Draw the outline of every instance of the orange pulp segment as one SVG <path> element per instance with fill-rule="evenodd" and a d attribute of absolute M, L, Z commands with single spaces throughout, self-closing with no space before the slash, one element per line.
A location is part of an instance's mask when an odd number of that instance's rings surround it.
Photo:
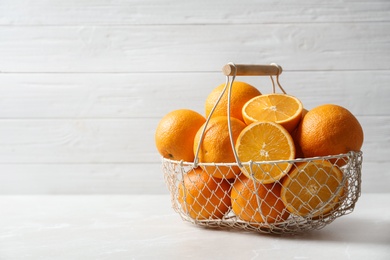
<path fill-rule="evenodd" d="M 251 99 L 243 106 L 242 113 L 245 122 L 248 126 L 251 123 L 259 121 L 269 121 L 278 123 L 285 127 L 287 131 L 291 132 L 295 129 L 299 122 L 302 114 L 303 106 L 300 100 L 293 96 L 285 94 L 273 93 L 272 94 L 260 95 L 255 97 Z"/>
<path fill-rule="evenodd" d="M 343 172 L 336 166 L 327 161 L 311 161 L 309 162 L 303 162 L 297 165 L 285 178 L 282 183 L 281 198 L 290 212 L 297 215 L 304 216 L 310 216 L 315 217 L 329 213 L 339 202 L 340 197 L 343 195 L 345 187 L 342 183 L 343 179 Z"/>
<path fill-rule="evenodd" d="M 295 158 L 295 149 L 293 140 L 290 134 L 279 124 L 271 122 L 255 122 L 244 128 L 237 139 L 236 148 L 238 157 L 242 164 L 242 171 L 249 179 L 252 174 L 254 178 L 262 183 L 272 183 L 280 179 L 287 174 L 292 166 L 292 164 L 288 162 L 277 162 L 267 163 L 267 161 L 290 160 Z"/>

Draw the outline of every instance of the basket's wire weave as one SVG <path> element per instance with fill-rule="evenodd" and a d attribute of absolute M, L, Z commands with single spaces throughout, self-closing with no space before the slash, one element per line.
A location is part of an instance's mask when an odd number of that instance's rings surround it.
<path fill-rule="evenodd" d="M 289 162 L 294 169 L 299 163 L 306 162 L 323 161 L 332 162 L 333 167 L 337 167 L 343 172 L 343 180 L 340 184 L 340 189 L 345 189 L 345 192 L 339 197 L 337 205 L 333 210 L 324 214 L 315 215 L 309 214 L 305 216 L 301 216 L 291 213 L 286 220 L 273 223 L 244 221 L 237 217 L 230 208 L 222 218 L 215 218 L 204 219 L 200 216 L 191 215 L 189 209 L 192 205 L 187 204 L 179 199 L 179 187 L 183 181 L 183 177 L 194 169 L 194 163 L 166 159 L 162 158 L 162 167 L 166 184 L 171 195 L 171 201 L 173 209 L 179 214 L 183 220 L 200 226 L 214 228 L 230 228 L 264 233 L 283 234 L 293 234 L 305 232 L 312 230 L 317 230 L 322 228 L 329 224 L 339 217 L 350 213 L 354 210 L 355 204 L 360 196 L 361 188 L 361 178 L 362 152 L 348 152 L 350 153 L 334 156 L 330 156 L 274 162 L 262 162 L 259 164 L 276 164 Z M 215 166 L 215 169 L 238 167 L 237 163 L 200 163 L 196 166 Z M 345 165 L 341 167 L 337 166 L 341 160 Z M 234 187 L 235 181 L 241 181 L 237 178 L 230 184 Z M 253 190 L 253 196 L 257 196 L 256 190 Z M 198 194 L 202 194 L 201 189 Z M 230 193 L 225 195 L 230 197 Z M 274 182 L 279 184 L 279 181 Z M 256 199 L 261 200 L 261 198 Z"/>
<path fill-rule="evenodd" d="M 231 129 L 230 114 L 230 105 L 231 91 L 236 75 L 234 74 L 231 80 L 227 75 L 225 86 L 205 123 L 195 155 L 194 162 L 175 161 L 170 159 L 162 158 L 162 167 L 165 181 L 170 192 L 172 207 L 181 217 L 185 221 L 201 226 L 215 228 L 230 228 L 276 234 L 293 234 L 320 229 L 329 224 L 339 217 L 352 212 L 361 193 L 361 180 L 362 152 L 350 152 L 346 154 L 309 158 L 302 158 L 293 160 L 257 162 L 241 162 L 235 150 Z M 216 190 L 212 190 L 206 185 L 191 185 L 198 188 L 191 199 L 194 203 L 188 203 L 180 192 L 180 186 L 185 187 L 184 182 L 185 176 L 198 167 L 202 167 L 206 170 L 226 172 L 238 167 L 249 169 L 256 167 L 260 169 L 271 167 L 282 170 L 280 165 L 288 163 L 293 170 L 301 163 L 319 162 L 325 162 L 342 171 L 343 178 L 333 195 L 326 201 L 321 201 L 320 205 L 326 206 L 337 198 L 337 203 L 331 211 L 321 212 L 321 207 L 315 209 L 315 213 L 302 216 L 289 212 L 287 219 L 276 221 L 268 222 L 262 211 L 261 204 L 266 203 L 258 194 L 258 188 L 263 184 L 254 178 L 253 172 L 246 175 L 251 177 L 257 187 L 252 192 L 252 196 L 256 197 L 258 208 L 252 209 L 262 215 L 264 221 L 249 221 L 240 219 L 232 210 L 231 204 L 223 206 L 228 208 L 221 218 L 214 218 L 212 212 L 208 212 L 211 217 L 205 219 L 201 214 L 194 216 L 194 212 L 207 210 L 205 205 L 198 205 L 197 200 L 202 201 L 210 206 L 211 200 L 203 195 L 204 189 L 208 189 L 207 193 L 213 194 Z M 227 108 L 228 128 L 232 148 L 236 161 L 233 163 L 203 163 L 198 161 L 198 154 L 205 130 L 213 112 L 227 90 L 228 98 Z M 221 188 L 222 182 L 227 180 L 233 188 L 236 182 L 241 182 L 237 176 L 234 180 L 214 179 L 217 189 Z M 279 81 L 279 76 L 282 68 L 276 64 L 270 64 L 279 68 L 276 80 L 277 85 L 282 92 L 286 94 Z M 231 203 L 231 189 L 224 194 Z M 270 76 L 272 84 L 273 93 L 276 92 L 274 78 Z M 273 185 L 282 185 L 282 180 L 275 180 Z M 192 210 L 195 202 L 198 210 Z M 283 177 L 289 172 L 282 172 Z M 217 204 L 210 207 L 217 209 Z M 207 172 L 211 176 L 213 172 Z M 304 208 L 306 203 L 302 202 Z M 274 207 L 270 205 L 271 211 Z M 217 203 L 226 203 L 220 201 Z"/>

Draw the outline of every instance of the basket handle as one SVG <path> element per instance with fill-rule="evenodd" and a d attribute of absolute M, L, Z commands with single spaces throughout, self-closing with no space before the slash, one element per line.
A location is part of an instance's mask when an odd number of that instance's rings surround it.
<path fill-rule="evenodd" d="M 209 121 L 216 107 L 220 101 L 227 89 L 228 93 L 228 104 L 227 108 L 228 128 L 231 145 L 234 155 L 237 164 L 242 168 L 241 162 L 238 157 L 232 135 L 231 125 L 230 118 L 230 110 L 231 90 L 236 76 L 270 76 L 272 81 L 273 89 L 273 93 L 275 93 L 275 84 L 272 76 L 276 76 L 277 86 L 286 94 L 279 82 L 279 76 L 282 72 L 282 68 L 279 64 L 272 63 L 269 65 L 259 65 L 237 64 L 230 62 L 222 68 L 223 75 L 224 73 L 226 77 L 226 81 L 225 86 L 220 95 L 218 99 L 206 121 L 195 153 L 194 163 L 194 167 L 198 167 L 198 157 L 201 144 Z M 230 77 L 233 79 L 230 82 Z"/>
<path fill-rule="evenodd" d="M 224 75 L 229 76 L 277 76 L 281 74 L 282 72 L 282 68 L 280 65 L 273 63 L 269 65 L 259 65 L 241 64 L 237 64 L 229 63 L 224 66 L 223 65 L 222 71 Z"/>

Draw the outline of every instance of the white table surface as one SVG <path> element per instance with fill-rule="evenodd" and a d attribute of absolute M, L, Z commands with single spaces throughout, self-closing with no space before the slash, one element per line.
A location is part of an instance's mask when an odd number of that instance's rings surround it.
<path fill-rule="evenodd" d="M 179 215 L 172 210 L 169 195 L 85 195 L 0 196 L 0 259 L 142 259 L 314 259 L 390 259 L 390 194 L 363 194 L 357 204 L 354 212 L 338 219 L 321 230 L 294 236 L 275 236 L 230 230 L 209 230 L 182 221 Z"/>

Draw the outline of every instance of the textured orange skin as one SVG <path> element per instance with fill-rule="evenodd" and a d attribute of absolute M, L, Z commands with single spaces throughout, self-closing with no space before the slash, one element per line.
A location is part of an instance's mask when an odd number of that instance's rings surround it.
<path fill-rule="evenodd" d="M 193 145 L 195 135 L 200 127 L 203 125 L 206 120 L 202 115 L 194 111 L 187 109 L 179 109 L 171 112 L 164 116 L 160 121 L 156 129 L 155 136 L 155 142 L 158 152 L 165 158 L 176 160 L 181 160 L 191 162 L 194 160 Z"/>
<path fill-rule="evenodd" d="M 261 95 L 261 93 L 258 89 L 251 85 L 244 82 L 234 81 L 233 83 L 231 97 L 231 107 L 230 116 L 238 119 L 244 121 L 242 114 L 242 108 L 247 101 L 256 96 Z M 217 101 L 225 86 L 225 82 L 214 89 L 213 89 L 206 99 L 205 106 L 205 114 L 207 118 L 209 116 L 212 109 Z M 228 92 L 228 88 L 224 94 L 222 98 L 214 111 L 212 116 L 227 116 Z"/>
<path fill-rule="evenodd" d="M 184 175 L 183 181 L 179 183 L 178 190 L 178 200 L 184 212 L 186 212 L 191 218 L 199 220 L 210 219 L 221 219 L 229 210 L 231 205 L 230 194 L 231 184 L 225 179 L 219 179 L 211 177 L 207 172 L 198 167 Z"/>
<path fill-rule="evenodd" d="M 296 158 L 304 158 L 304 155 L 301 148 L 297 138 L 297 135 L 299 124 L 298 125 L 292 132 L 291 135 L 293 139 L 295 147 L 296 154 Z M 304 108 L 302 111 L 302 115 L 300 121 L 301 122 L 306 114 L 308 113 L 308 110 Z"/>
<path fill-rule="evenodd" d="M 220 116 L 218 117 L 212 117 L 209 122 L 203 139 L 201 144 L 198 156 L 199 162 L 204 163 L 233 163 L 236 161 L 234 155 L 231 145 L 228 127 L 228 121 L 226 116 Z M 220 178 L 234 178 L 240 171 L 239 167 L 237 166 L 231 168 L 227 167 L 203 166 L 203 164 L 201 167 L 206 170 L 215 177 Z M 234 142 L 235 142 L 240 133 L 246 126 L 243 122 L 235 118 L 231 117 L 231 122 L 233 138 Z M 204 124 L 198 131 L 195 137 L 193 149 L 195 154 L 197 149 L 204 126 Z"/>
<path fill-rule="evenodd" d="M 266 184 L 256 183 L 253 180 L 241 175 L 234 184 L 231 191 L 232 209 L 235 214 L 239 219 L 250 222 L 259 223 L 272 223 L 286 220 L 290 215 L 280 198 L 281 186 L 279 183 Z M 257 195 L 263 203 L 259 206 L 257 198 L 255 195 L 256 190 L 255 187 L 258 187 Z M 260 206 L 261 213 L 257 210 Z"/>
<path fill-rule="evenodd" d="M 330 104 L 326 104 L 317 107 L 311 110 L 304 116 L 299 125 L 296 132 L 295 139 L 305 158 L 309 157 L 335 155 L 349 152 L 350 151 L 360 151 L 363 144 L 364 136 L 362 127 L 355 116 L 349 111 L 347 109 L 337 105 Z"/>

